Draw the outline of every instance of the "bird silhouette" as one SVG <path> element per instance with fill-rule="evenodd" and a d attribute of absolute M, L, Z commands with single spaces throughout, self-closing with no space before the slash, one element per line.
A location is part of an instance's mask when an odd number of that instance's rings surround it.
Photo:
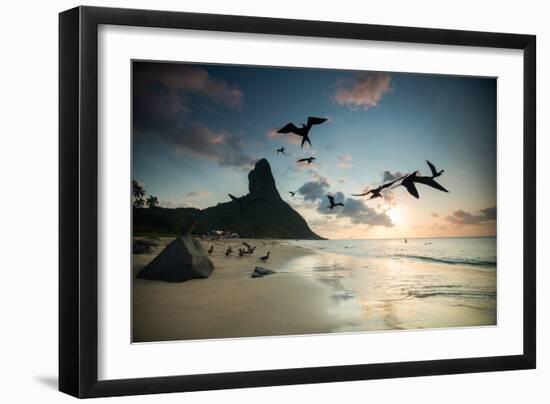
<path fill-rule="evenodd" d="M 304 158 L 297 160 L 297 163 L 306 162 L 307 162 L 308 165 L 312 163 L 312 162 L 317 159 L 314 157 L 307 157 L 309 158 Z"/>
<path fill-rule="evenodd" d="M 432 173 L 432 178 L 440 177 L 445 170 L 436 171 L 438 170 L 436 168 L 430 161 L 426 160 L 427 163 L 430 168 L 430 169 Z"/>
<path fill-rule="evenodd" d="M 289 191 L 287 192 L 292 196 L 290 197 L 294 197 L 296 193 L 297 192 Z"/>
<path fill-rule="evenodd" d="M 256 246 L 252 246 L 246 242 L 242 242 L 242 243 L 247 249 L 247 250 L 243 252 L 246 254 L 253 254 L 254 250 L 255 250 Z"/>
<path fill-rule="evenodd" d="M 260 260 L 264 262 L 268 260 L 270 256 L 271 252 L 268 251 L 266 255 L 259 258 Z"/>
<path fill-rule="evenodd" d="M 301 127 L 296 127 L 293 123 L 289 123 L 282 128 L 277 131 L 277 133 L 285 133 L 283 134 L 291 133 L 302 137 L 301 147 L 302 149 L 306 141 L 311 147 L 311 142 L 309 137 L 309 133 L 313 125 L 318 125 L 323 123 L 328 120 L 325 118 L 312 117 L 310 116 L 307 120 L 307 124 L 301 123 Z"/>
<path fill-rule="evenodd" d="M 414 183 L 421 183 L 425 185 L 429 186 L 444 192 L 450 192 L 447 190 L 433 179 L 432 177 L 418 176 L 418 171 L 416 171 L 407 175 L 401 182 L 398 186 L 400 185 L 404 186 L 411 195 L 419 200 L 419 194 L 417 189 Z"/>
<path fill-rule="evenodd" d="M 225 255 L 225 256 L 229 256 L 232 252 L 232 249 L 230 245 L 226 250 Z"/>
<path fill-rule="evenodd" d="M 280 153 L 285 154 L 285 148 L 284 146 L 278 149 L 277 150 L 277 155 Z"/>
<path fill-rule="evenodd" d="M 371 189 L 366 192 L 359 194 L 352 194 L 352 196 L 365 196 L 369 194 L 370 193 L 372 193 L 372 196 L 368 199 L 373 199 L 382 197 L 381 192 L 383 190 L 391 186 L 395 183 L 404 178 L 404 176 L 401 177 L 393 181 L 379 186 L 379 187 Z"/>
<path fill-rule="evenodd" d="M 233 196 L 235 195 L 229 194 L 228 195 L 233 201 L 237 202 L 241 209 L 245 210 L 245 207 L 243 203 L 240 198 Z"/>
<path fill-rule="evenodd" d="M 342 203 L 335 203 L 334 201 L 334 197 L 330 195 L 327 195 L 328 201 L 329 199 L 329 204 L 328 208 L 332 209 L 337 206 L 344 206 L 344 204 Z"/>
<path fill-rule="evenodd" d="M 208 253 L 211 254 L 212 253 L 214 249 L 214 245 L 213 245 L 208 249 Z"/>

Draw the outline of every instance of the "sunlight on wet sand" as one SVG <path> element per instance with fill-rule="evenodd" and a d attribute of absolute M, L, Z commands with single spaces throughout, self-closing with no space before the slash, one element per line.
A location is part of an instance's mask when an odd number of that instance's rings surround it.
<path fill-rule="evenodd" d="M 133 278 L 133 342 L 307 334 L 342 332 L 496 325 L 496 271 L 473 269 L 465 266 L 400 262 L 387 258 L 383 259 L 347 256 L 317 251 L 284 241 L 266 240 L 248 240 L 258 247 L 255 255 L 246 257 L 231 256 L 225 258 L 224 251 L 229 244 L 236 251 L 243 240 L 214 241 L 215 249 L 211 257 L 216 268 L 210 278 L 192 280 L 181 283 L 167 283 Z M 134 275 L 161 250 L 161 245 L 148 255 L 134 255 Z M 253 280 L 250 275 L 255 266 L 263 266 L 279 273 Z M 264 264 L 257 259 L 267 251 L 271 251 L 272 257 Z M 204 242 L 206 249 L 213 243 Z"/>

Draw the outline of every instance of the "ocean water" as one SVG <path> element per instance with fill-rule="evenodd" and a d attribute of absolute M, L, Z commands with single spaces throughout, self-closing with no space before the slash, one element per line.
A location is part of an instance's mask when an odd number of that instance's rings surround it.
<path fill-rule="evenodd" d="M 387 258 L 401 262 L 420 262 L 450 265 L 460 265 L 476 267 L 483 269 L 496 269 L 497 255 L 496 237 L 465 237 L 461 238 L 423 238 L 407 239 L 406 244 L 404 239 L 356 240 L 332 240 L 300 241 L 295 243 L 304 247 L 336 254 L 341 254 L 358 257 L 371 258 Z"/>
<path fill-rule="evenodd" d="M 306 276 L 331 288 L 334 305 L 330 315 L 343 317 L 341 331 L 360 331 L 392 329 L 408 329 L 497 325 L 497 264 L 496 237 L 479 237 L 475 238 L 433 238 L 409 239 L 405 244 L 404 239 L 378 240 L 346 240 L 292 241 L 291 243 L 305 248 L 315 253 L 304 256 L 289 262 L 287 272 L 299 276 Z M 347 320 L 352 314 L 359 320 Z"/>

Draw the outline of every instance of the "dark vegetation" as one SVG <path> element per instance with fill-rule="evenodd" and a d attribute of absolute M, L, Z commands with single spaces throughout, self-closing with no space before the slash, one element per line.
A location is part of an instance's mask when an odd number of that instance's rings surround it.
<path fill-rule="evenodd" d="M 256 163 L 255 167 L 249 174 L 249 193 L 235 201 L 220 203 L 215 206 L 200 210 L 195 208 L 178 208 L 172 209 L 155 206 L 145 208 L 134 205 L 133 212 L 133 235 L 138 236 L 163 236 L 176 235 L 184 224 L 193 221 L 198 222 L 193 231 L 194 235 L 202 235 L 214 230 L 230 231 L 236 233 L 242 238 L 314 239 L 322 239 L 311 230 L 304 219 L 281 198 L 276 188 L 269 164 L 266 159 L 262 159 Z"/>

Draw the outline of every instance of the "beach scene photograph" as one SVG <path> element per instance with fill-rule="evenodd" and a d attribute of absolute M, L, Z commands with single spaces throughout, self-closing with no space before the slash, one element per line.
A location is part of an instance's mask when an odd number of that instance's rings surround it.
<path fill-rule="evenodd" d="M 497 141 L 497 78 L 408 73 L 151 61 L 132 61 L 132 170 L 130 202 L 132 211 L 131 332 L 133 343 L 372 332 L 497 326 Z"/>

